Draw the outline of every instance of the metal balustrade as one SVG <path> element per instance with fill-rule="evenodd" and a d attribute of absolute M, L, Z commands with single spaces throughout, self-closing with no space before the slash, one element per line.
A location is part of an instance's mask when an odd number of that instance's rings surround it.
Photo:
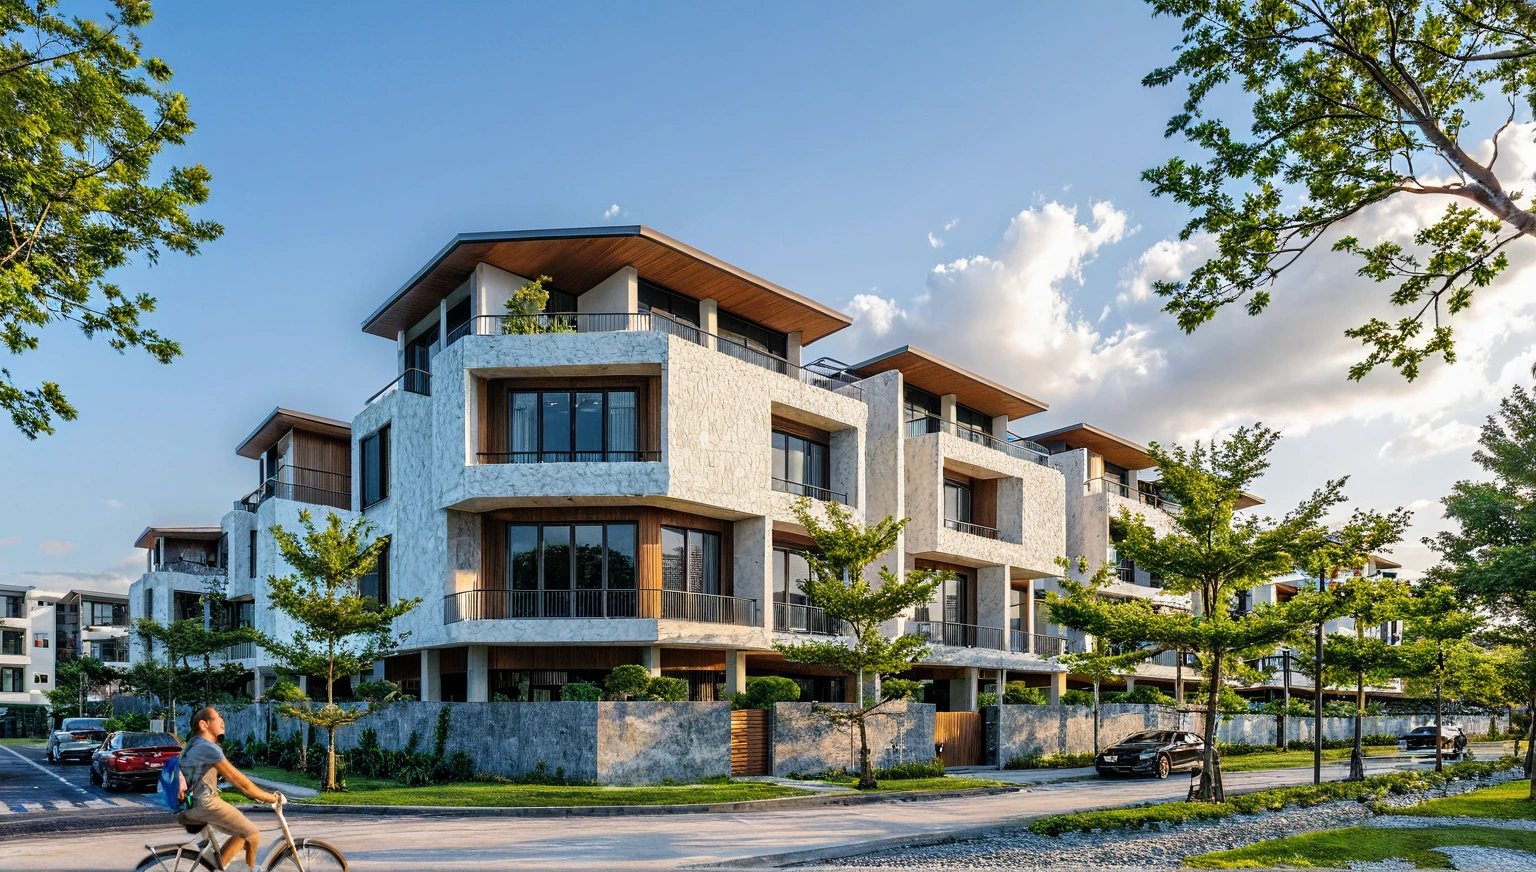
<path fill-rule="evenodd" d="M 756 601 L 751 599 L 673 590 L 661 590 L 661 617 L 665 619 L 742 626 L 756 626 Z"/>
<path fill-rule="evenodd" d="M 235 509 L 254 513 L 262 502 L 274 498 L 344 509 L 351 509 L 351 474 L 281 464 L 275 476 L 269 478 L 249 494 L 235 503 Z"/>
<path fill-rule="evenodd" d="M 999 531 L 995 528 L 947 518 L 943 521 L 945 528 L 968 534 L 991 539 L 999 539 Z"/>
<path fill-rule="evenodd" d="M 364 403 L 365 407 L 374 403 L 398 390 L 425 396 L 430 396 L 431 373 L 419 369 L 411 368 L 403 372 L 367 399 Z"/>
<path fill-rule="evenodd" d="M 953 647 L 982 648 L 996 650 L 1008 650 L 1005 646 L 1004 632 L 1001 628 L 987 627 L 957 623 L 917 620 L 907 623 L 908 632 L 921 636 L 929 642 Z"/>
<path fill-rule="evenodd" d="M 256 644 L 248 641 L 232 646 L 225 650 L 223 658 L 227 661 L 249 659 L 255 658 Z"/>
<path fill-rule="evenodd" d="M 563 451 L 478 452 L 477 457 L 480 464 L 510 464 L 628 462 L 659 462 L 662 456 L 659 451 L 611 451 Z"/>
<path fill-rule="evenodd" d="M 749 599 L 680 591 L 645 589 L 539 590 L 475 589 L 448 595 L 444 598 L 444 624 L 473 620 L 658 618 L 693 622 L 756 626 L 756 601 Z"/>
<path fill-rule="evenodd" d="M 1044 658 L 1053 658 L 1068 652 L 1071 641 L 1063 637 L 1029 633 L 1010 629 L 1010 648 L 1014 653 L 1032 653 Z"/>
<path fill-rule="evenodd" d="M 910 437 L 939 432 L 945 432 L 967 441 L 999 451 L 1019 459 L 1045 465 L 1049 464 L 1049 452 L 1042 446 L 1029 440 L 1011 436 L 1005 440 L 963 425 L 931 415 L 921 414 L 909 414 L 906 420 L 906 435 Z"/>
<path fill-rule="evenodd" d="M 845 631 L 844 622 L 828 617 L 822 609 L 807 605 L 775 601 L 773 629 L 778 632 L 824 635 L 843 635 Z"/>
<path fill-rule="evenodd" d="M 846 494 L 828 489 L 800 482 L 796 482 L 778 478 L 772 478 L 772 485 L 773 490 L 811 498 L 823 502 L 836 502 L 847 506 L 848 500 Z"/>
<path fill-rule="evenodd" d="M 1103 491 L 1171 513 L 1178 513 L 1182 508 L 1180 504 L 1153 492 L 1142 490 L 1115 479 L 1100 477 L 1085 481 L 1085 492 L 1091 494 Z"/>

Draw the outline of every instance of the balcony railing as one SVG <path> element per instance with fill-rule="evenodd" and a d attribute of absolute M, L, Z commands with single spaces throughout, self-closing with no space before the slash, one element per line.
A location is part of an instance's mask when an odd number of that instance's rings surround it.
<path fill-rule="evenodd" d="M 244 642 L 230 647 L 225 651 L 224 656 L 226 661 L 249 659 L 255 658 L 256 646 L 254 642 Z"/>
<path fill-rule="evenodd" d="M 906 435 L 910 437 L 939 432 L 945 432 L 970 442 L 988 447 L 1022 460 L 1048 465 L 1049 452 L 1041 445 L 1015 436 L 1005 440 L 996 438 L 990 434 L 931 415 L 909 415 L 906 420 Z"/>
<path fill-rule="evenodd" d="M 249 494 L 235 503 L 235 509 L 255 512 L 261 503 L 272 498 L 277 498 L 344 509 L 351 509 L 351 493 L 350 474 L 288 465 L 278 467 L 277 475 L 268 479 Z"/>
<path fill-rule="evenodd" d="M 175 560 L 156 564 L 152 567 L 152 571 L 199 575 L 225 575 L 226 567 L 180 560 Z"/>
<path fill-rule="evenodd" d="M 917 620 L 907 624 L 908 632 L 921 636 L 931 643 L 955 647 L 978 648 L 997 650 L 1006 650 L 1004 632 L 1001 628 L 985 627 L 966 624 Z"/>
<path fill-rule="evenodd" d="M 466 335 L 496 335 L 656 331 L 666 333 L 703 346 L 711 346 L 726 355 L 762 368 L 790 376 L 804 383 L 863 400 L 862 389 L 857 383 L 860 379 L 841 371 L 802 367 L 772 353 L 751 347 L 735 339 L 710 333 L 696 326 L 659 312 L 637 313 L 540 313 L 524 316 L 488 315 L 476 316 L 449 335 L 449 345 Z"/>
<path fill-rule="evenodd" d="M 1086 492 L 1090 494 L 1104 491 L 1163 510 L 1170 513 L 1177 513 L 1182 509 L 1179 503 L 1150 491 L 1141 490 L 1115 479 L 1099 477 L 1085 482 Z"/>
<path fill-rule="evenodd" d="M 773 490 L 811 498 L 823 502 L 834 502 L 847 505 L 847 495 L 836 491 L 800 482 L 795 482 L 777 478 L 772 478 L 772 485 Z"/>
<path fill-rule="evenodd" d="M 515 464 L 625 462 L 658 462 L 662 458 L 659 451 L 577 451 L 557 452 L 522 451 L 518 452 L 478 452 L 477 457 L 480 464 Z"/>
<path fill-rule="evenodd" d="M 756 601 L 747 599 L 671 590 L 530 590 L 482 589 L 449 594 L 444 600 L 444 624 L 450 624 L 468 620 L 657 618 L 719 624 L 756 626 Z"/>
<path fill-rule="evenodd" d="M 1031 644 L 1033 648 L 1032 653 L 1044 658 L 1051 658 L 1059 656 L 1069 651 L 1069 640 L 1063 637 L 1029 633 L 1010 629 L 1010 644 L 1011 650 L 1017 653 L 1031 653 Z"/>
<path fill-rule="evenodd" d="M 778 632 L 826 635 L 842 635 L 845 631 L 843 622 L 838 619 L 829 618 L 822 609 L 806 605 L 774 601 L 774 622 L 773 629 Z"/>
<path fill-rule="evenodd" d="M 953 519 L 945 518 L 943 522 L 945 527 L 959 532 L 991 539 L 999 539 L 999 531 L 995 528 L 985 526 Z"/>
<path fill-rule="evenodd" d="M 365 406 L 371 405 L 386 396 L 398 390 L 430 397 L 430 387 L 431 373 L 418 369 L 413 368 L 407 370 L 396 377 L 365 401 Z"/>

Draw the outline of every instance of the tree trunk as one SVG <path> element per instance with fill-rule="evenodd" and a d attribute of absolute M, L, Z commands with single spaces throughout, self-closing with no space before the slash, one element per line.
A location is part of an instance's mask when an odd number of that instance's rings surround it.
<path fill-rule="evenodd" d="M 872 770 L 871 757 L 867 735 L 865 712 L 861 710 L 858 719 L 860 742 L 860 774 L 857 788 L 861 790 L 873 790 L 878 786 Z"/>
<path fill-rule="evenodd" d="M 1099 710 L 1100 696 L 1099 692 L 1100 684 L 1098 680 L 1093 681 L 1093 737 L 1094 755 L 1097 756 L 1100 751 L 1100 714 Z"/>
<path fill-rule="evenodd" d="M 1363 709 L 1365 702 L 1365 697 L 1363 673 L 1357 673 L 1357 693 L 1355 714 L 1353 724 L 1353 742 L 1349 775 L 1347 781 L 1362 781 L 1366 777 L 1365 772 L 1363 750 Z"/>
<path fill-rule="evenodd" d="M 327 791 L 335 791 L 339 789 L 336 778 L 335 763 L 335 727 L 327 727 L 327 753 L 323 783 L 323 789 Z M 326 688 L 327 709 L 334 705 L 333 692 L 335 667 L 333 658 L 328 668 Z"/>
<path fill-rule="evenodd" d="M 1536 778 L 1532 777 L 1536 770 L 1536 693 L 1533 692 L 1528 709 L 1528 722 L 1526 734 L 1527 744 L 1527 750 L 1524 762 L 1525 768 L 1525 775 L 1531 782 L 1530 800 L 1536 801 Z"/>
<path fill-rule="evenodd" d="M 1196 801 L 1209 802 L 1224 802 L 1224 793 L 1221 776 L 1219 757 L 1216 750 L 1216 737 L 1219 713 L 1218 708 L 1220 684 L 1221 680 L 1220 663 L 1221 651 L 1214 652 L 1211 674 L 1208 678 L 1209 684 L 1204 731 L 1204 755 L 1198 788 L 1195 795 Z"/>

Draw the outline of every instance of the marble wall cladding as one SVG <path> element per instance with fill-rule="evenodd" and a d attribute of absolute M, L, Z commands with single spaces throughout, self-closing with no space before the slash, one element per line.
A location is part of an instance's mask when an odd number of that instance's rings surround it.
<path fill-rule="evenodd" d="M 865 501 L 865 518 L 874 523 L 888 516 L 900 519 L 907 516 L 905 502 L 904 417 L 903 377 L 899 371 L 893 370 L 877 374 L 860 382 L 867 409 L 866 438 L 867 447 L 865 464 L 868 497 Z M 879 567 L 884 564 L 899 572 L 902 568 L 906 533 L 902 532 L 892 552 L 875 561 L 865 575 L 873 582 L 877 582 Z"/>
<path fill-rule="evenodd" d="M 1000 707 L 998 733 L 1004 762 L 1019 757 L 1093 753 L 1093 721 L 1091 707 L 1070 705 L 1006 705 Z M 1178 712 L 1164 707 L 1133 705 L 1102 705 L 1101 710 L 1100 733 L 1101 745 L 1107 745 L 1133 732 L 1145 729 L 1177 729 L 1184 725 Z"/>
<path fill-rule="evenodd" d="M 604 784 L 654 784 L 666 777 L 683 783 L 714 775 L 729 775 L 731 770 L 731 704 L 726 702 L 675 703 L 659 702 L 597 702 L 597 779 Z"/>
<path fill-rule="evenodd" d="M 772 727 L 773 773 L 782 777 L 791 773 L 812 774 L 834 769 L 858 770 L 859 738 L 856 724 L 835 725 L 826 713 L 814 711 L 812 703 L 779 703 L 774 706 Z M 866 723 L 873 766 L 880 768 L 906 762 L 928 762 L 934 758 L 935 706 L 921 703 L 896 703 L 871 716 Z M 853 704 L 834 704 L 825 707 L 852 710 Z"/>

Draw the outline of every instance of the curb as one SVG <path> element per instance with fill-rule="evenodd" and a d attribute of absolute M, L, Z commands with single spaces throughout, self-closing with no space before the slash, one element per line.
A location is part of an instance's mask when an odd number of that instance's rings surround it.
<path fill-rule="evenodd" d="M 1004 786 L 943 791 L 897 792 L 878 794 L 829 794 L 717 803 L 670 805 L 484 807 L 371 805 L 335 805 L 295 802 L 285 807 L 289 814 L 383 816 L 552 818 L 569 817 L 657 816 L 662 815 L 736 813 L 787 810 L 810 807 L 831 807 L 893 802 L 917 802 L 996 795 L 1022 791 L 1021 786 Z"/>

